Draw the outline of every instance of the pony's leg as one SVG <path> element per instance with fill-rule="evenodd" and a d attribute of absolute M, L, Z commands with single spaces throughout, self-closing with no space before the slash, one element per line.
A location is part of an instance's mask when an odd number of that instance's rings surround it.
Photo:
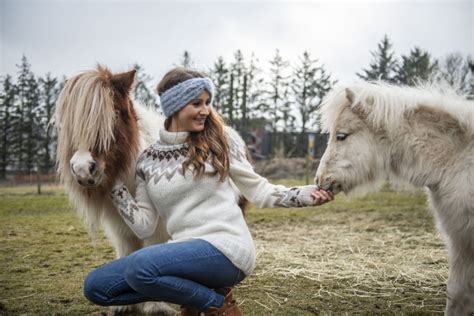
<path fill-rule="evenodd" d="M 466 236 L 468 240 L 461 241 L 459 237 L 455 239 L 456 242 L 450 240 L 449 255 L 450 263 L 448 283 L 447 284 L 447 302 L 445 314 L 449 316 L 453 316 L 474 315 L 474 250 L 471 244 L 474 232 L 473 231 L 470 236 Z"/>
<path fill-rule="evenodd" d="M 474 226 L 470 223 L 474 223 L 474 217 L 471 203 L 465 203 L 465 199 L 462 199 L 464 187 L 460 186 L 442 192 L 430 190 L 428 193 L 429 200 L 429 204 L 437 223 L 437 227 L 445 238 L 448 253 L 449 273 L 447 284 L 447 301 L 445 314 L 450 316 L 459 315 L 474 315 Z M 456 196 L 451 196 L 445 192 L 457 192 Z M 470 190 L 470 186 L 466 187 Z"/>

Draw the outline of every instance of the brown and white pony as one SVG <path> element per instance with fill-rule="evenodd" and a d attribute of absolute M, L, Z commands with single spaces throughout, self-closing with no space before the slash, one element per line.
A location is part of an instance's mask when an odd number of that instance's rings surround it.
<path fill-rule="evenodd" d="M 447 289 L 446 315 L 474 315 L 474 103 L 452 93 L 441 87 L 420 87 L 416 88 L 398 87 L 380 83 L 360 83 L 335 90 L 324 100 L 322 108 L 322 129 L 330 133 L 328 145 L 317 171 L 315 181 L 320 187 L 338 192 L 349 192 L 363 185 L 371 185 L 384 182 L 387 178 L 427 188 L 430 204 L 439 229 L 445 238 L 447 245 L 450 265 Z"/>
<path fill-rule="evenodd" d="M 155 111 L 139 105 L 131 100 L 130 95 L 135 76 L 135 70 L 123 73 L 113 74 L 105 67 L 99 66 L 94 70 L 85 72 L 68 79 L 58 98 L 54 120 L 54 124 L 58 131 L 57 170 L 68 195 L 76 210 L 84 219 L 89 232 L 94 235 L 102 225 L 108 239 L 114 248 L 117 257 L 123 257 L 138 249 L 151 244 L 166 242 L 169 237 L 161 220 L 152 238 L 143 241 L 139 240 L 124 222 L 111 202 L 109 197 L 111 189 L 116 180 L 123 180 L 133 194 L 135 190 L 135 166 L 137 157 L 142 150 L 157 140 L 159 127 L 163 126 L 164 119 Z M 167 303 L 150 302 L 133 306 L 141 311 L 148 312 L 175 313 Z M 114 311 L 133 311 L 132 306 L 115 308 Z"/>

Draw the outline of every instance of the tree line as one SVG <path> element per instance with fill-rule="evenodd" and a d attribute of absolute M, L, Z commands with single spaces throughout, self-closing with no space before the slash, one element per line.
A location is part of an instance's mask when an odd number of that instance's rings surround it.
<path fill-rule="evenodd" d="M 265 128 L 272 136 L 273 153 L 278 151 L 286 155 L 300 156 L 305 154 L 305 137 L 307 131 L 315 129 L 319 121 L 318 110 L 324 97 L 333 87 L 337 81 L 322 62 L 306 51 L 302 53 L 297 62 L 292 64 L 276 50 L 271 60 L 262 62 L 253 54 L 246 58 L 241 50 L 237 50 L 229 62 L 220 56 L 208 69 L 199 69 L 209 74 L 216 86 L 216 93 L 214 99 L 214 106 L 229 124 L 244 134 L 254 128 Z M 65 81 L 65 77 L 60 78 L 54 77 L 49 73 L 44 76 L 38 76 L 33 73 L 27 57 L 23 56 L 17 67 L 18 71 L 15 77 L 9 74 L 1 75 L 0 90 L 0 179 L 5 178 L 8 170 L 28 174 L 39 170 L 43 173 L 53 172 L 55 163 L 56 136 L 49 124 L 54 112 L 55 103 Z M 389 38 L 385 36 L 371 53 L 372 59 L 369 65 L 355 75 L 364 80 L 383 80 L 394 84 L 415 85 L 418 81 L 433 80 L 443 80 L 462 92 L 468 93 L 471 87 L 469 81 L 470 75 L 469 66 L 472 62 L 471 56 L 463 56 L 458 53 L 453 53 L 441 59 L 435 59 L 428 52 L 414 46 L 407 54 L 397 57 Z M 135 64 L 137 78 L 133 94 L 136 101 L 159 108 L 158 98 L 151 88 L 152 79 L 139 64 Z M 194 63 L 189 53 L 185 50 L 177 65 L 193 68 Z"/>

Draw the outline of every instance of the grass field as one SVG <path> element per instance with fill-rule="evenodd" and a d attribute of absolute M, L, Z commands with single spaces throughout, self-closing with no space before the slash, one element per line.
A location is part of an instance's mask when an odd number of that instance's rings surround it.
<path fill-rule="evenodd" d="M 435 229 L 422 192 L 402 194 L 386 191 L 355 199 L 348 199 L 341 195 L 333 202 L 321 207 L 301 209 L 250 209 L 248 221 L 256 243 L 258 254 L 257 267 L 254 273 L 236 288 L 236 296 L 245 315 L 273 315 L 352 314 L 427 314 L 442 313 L 444 309 L 447 272 L 446 250 Z M 36 187 L 0 188 L 0 219 L 1 237 L 0 260 L 0 314 L 63 315 L 100 314 L 108 309 L 89 304 L 82 295 L 82 280 L 91 269 L 114 258 L 114 252 L 102 237 L 94 248 L 80 221 L 70 207 L 61 188 L 45 186 L 41 196 L 35 195 Z M 301 184 L 297 181 L 285 181 L 284 184 Z"/>

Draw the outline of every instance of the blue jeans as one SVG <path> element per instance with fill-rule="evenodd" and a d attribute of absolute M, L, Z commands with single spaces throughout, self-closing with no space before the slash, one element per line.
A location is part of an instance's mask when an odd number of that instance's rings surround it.
<path fill-rule="evenodd" d="M 200 239 L 156 245 L 143 248 L 125 257 L 118 259 L 99 267 L 88 274 L 84 283 L 84 294 L 87 299 L 94 303 L 102 306 L 135 304 L 147 301 L 163 301 L 176 304 L 192 306 L 204 311 L 210 307 L 222 307 L 224 300 L 224 296 L 212 290 L 237 284 L 243 280 L 245 276 L 226 256 L 208 242 Z"/>

